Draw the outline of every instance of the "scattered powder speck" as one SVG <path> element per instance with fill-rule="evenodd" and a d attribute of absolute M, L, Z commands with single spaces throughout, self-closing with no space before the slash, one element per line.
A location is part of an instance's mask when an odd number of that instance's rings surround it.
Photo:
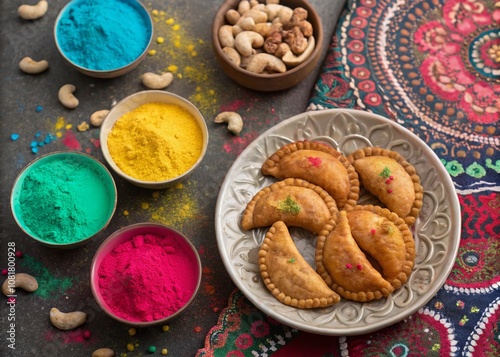
<path fill-rule="evenodd" d="M 250 143 L 255 139 L 258 137 L 259 133 L 257 132 L 251 132 L 241 136 L 235 137 L 231 139 L 224 143 L 223 147 L 226 152 L 232 154 L 239 155 L 248 145 Z"/>
<path fill-rule="evenodd" d="M 174 228 L 182 228 L 185 222 L 191 221 L 199 215 L 199 210 L 198 203 L 194 191 L 196 184 L 197 183 L 190 181 L 162 191 L 156 191 L 152 193 L 149 200 L 140 202 L 135 207 L 129 207 L 122 213 L 126 216 L 133 215 L 135 211 L 142 215 L 146 211 L 152 221 L 171 226 Z"/>
<path fill-rule="evenodd" d="M 25 254 L 23 259 L 20 262 L 20 266 L 37 279 L 39 287 L 33 294 L 37 295 L 45 299 L 58 297 L 63 295 L 67 290 L 73 286 L 73 279 L 68 277 L 57 277 L 50 272 L 44 265 L 32 256 Z"/>
<path fill-rule="evenodd" d="M 162 38 L 159 44 L 156 40 L 150 48 L 150 56 L 147 60 L 161 63 L 163 67 L 161 70 L 172 72 L 174 76 L 174 80 L 188 80 L 195 83 L 196 87 L 194 93 L 190 94 L 188 99 L 195 104 L 202 113 L 207 116 L 213 116 L 217 107 L 219 95 L 217 93 L 215 75 L 216 69 L 206 66 L 205 62 L 198 58 L 200 53 L 211 53 L 211 44 L 193 35 L 190 31 L 189 24 L 179 21 L 187 17 L 178 14 L 156 9 L 150 11 L 154 24 L 154 38 Z"/>

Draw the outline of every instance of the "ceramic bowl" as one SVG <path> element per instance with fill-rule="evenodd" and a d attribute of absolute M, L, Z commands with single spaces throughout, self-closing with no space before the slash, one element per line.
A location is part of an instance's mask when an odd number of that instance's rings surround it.
<path fill-rule="evenodd" d="M 92 293 L 96 301 L 106 314 L 118 321 L 129 326 L 146 327 L 164 324 L 181 314 L 193 301 L 199 289 L 202 275 L 202 268 L 199 255 L 194 246 L 187 237 L 174 229 L 161 224 L 145 222 L 126 226 L 114 232 L 99 246 L 92 260 L 90 274 L 90 285 Z M 137 278 L 141 282 L 151 281 L 143 275 L 150 272 L 133 273 L 131 268 L 125 272 L 118 270 L 107 270 L 120 275 L 123 279 L 113 284 L 109 279 L 104 280 L 109 284 L 105 286 L 103 280 L 106 273 L 101 267 L 106 258 L 110 259 L 110 255 L 116 247 L 120 246 L 119 250 L 124 251 L 126 246 L 137 246 L 132 243 L 137 236 L 154 235 L 163 244 L 171 246 L 169 254 L 178 255 L 177 259 L 168 259 L 172 262 L 179 262 L 167 267 L 167 261 L 162 269 L 165 273 L 174 270 L 183 270 L 177 279 L 182 279 L 183 285 L 182 290 L 188 293 L 183 297 L 184 302 L 178 309 L 165 316 L 148 321 L 139 321 L 135 318 L 125 317 L 123 312 L 112 306 L 113 302 L 113 296 L 134 301 L 134 292 L 129 290 L 133 280 Z M 142 292 L 135 294 L 143 297 L 137 300 L 145 300 L 147 296 L 151 294 L 147 284 L 143 284 Z M 150 251 L 159 247 L 145 244 L 154 244 L 144 239 L 144 247 Z M 157 311 L 165 311 L 165 306 L 156 303 Z M 154 268 L 150 265 L 151 274 L 154 274 L 159 267 Z M 154 288 L 161 289 L 160 282 L 156 281 Z M 129 267 L 135 264 L 130 262 L 126 264 L 118 259 L 125 266 Z M 171 286 L 164 286 L 167 292 Z M 176 296 L 168 300 L 177 300 Z M 138 313 L 132 313 L 127 312 L 130 316 Z M 144 253 L 136 254 L 142 257 Z M 135 310 L 132 306 L 130 311 Z"/>
<path fill-rule="evenodd" d="M 124 64 L 117 68 L 98 69 L 94 68 L 89 68 L 79 62 L 73 55 L 66 53 L 61 43 L 63 39 L 63 36 L 67 36 L 69 32 L 60 30 L 61 19 L 66 15 L 66 13 L 77 7 L 87 0 L 72 0 L 59 12 L 55 22 L 54 31 L 55 44 L 59 52 L 66 61 L 74 68 L 80 72 L 88 76 L 98 78 L 113 78 L 121 76 L 133 70 L 146 58 L 148 48 L 151 43 L 153 35 L 153 22 L 149 13 L 145 7 L 140 1 L 134 0 L 121 0 L 123 1 L 131 6 L 138 14 L 144 23 L 139 26 L 146 28 L 145 45 L 143 51 L 134 59 L 128 63 Z M 89 22 L 88 26 L 92 25 L 98 27 L 100 24 L 91 23 Z"/>
<path fill-rule="evenodd" d="M 200 164 L 206 152 L 209 136 L 207 126 L 202 115 L 196 107 L 189 101 L 173 93 L 160 90 L 145 90 L 133 94 L 123 99 L 112 108 L 102 123 L 100 133 L 100 138 L 101 148 L 105 159 L 110 166 L 120 177 L 137 186 L 152 189 L 162 189 L 175 186 L 187 178 Z M 144 181 L 131 176 L 120 169 L 113 159 L 108 147 L 108 138 L 112 130 L 115 123 L 125 114 L 146 103 L 162 103 L 178 105 L 188 111 L 194 118 L 198 124 L 201 130 L 203 138 L 202 150 L 200 155 L 196 162 L 186 171 L 176 177 L 160 181 Z"/>
<path fill-rule="evenodd" d="M 117 189 L 112 175 L 102 163 L 89 155 L 78 152 L 68 151 L 59 151 L 41 156 L 30 163 L 20 172 L 13 185 L 10 199 L 11 211 L 18 226 L 29 236 L 36 241 L 46 246 L 54 248 L 76 248 L 86 243 L 105 229 L 113 217 L 117 203 Z M 57 160 L 75 168 L 71 177 L 61 177 L 60 172 L 54 172 L 45 179 L 54 181 L 58 184 L 51 188 L 39 183 L 38 179 L 46 174 L 47 170 L 53 170 Z M 63 213 L 62 207 L 70 207 L 77 204 L 81 209 L 83 218 L 79 221 L 75 219 L 68 219 Z M 72 224 L 77 224 L 80 230 L 82 224 L 87 224 L 84 231 L 87 235 L 74 239 Z M 32 211 L 41 210 L 39 218 L 26 216 L 26 207 Z M 61 222 L 65 221 L 66 227 L 58 226 L 56 221 L 51 221 L 56 214 L 61 214 Z M 76 193 L 75 187 L 86 187 L 93 192 L 90 196 L 88 191 Z M 47 222 L 42 229 L 36 220 L 54 223 L 54 229 Z M 59 194 L 57 192 L 73 192 L 73 195 Z M 56 231 L 57 238 L 48 237 Z M 67 236 L 63 236 L 67 232 Z"/>
<path fill-rule="evenodd" d="M 312 24 L 315 41 L 315 47 L 313 51 L 305 61 L 283 73 L 259 74 L 250 72 L 234 64 L 223 52 L 219 39 L 218 32 L 221 26 L 228 24 L 225 17 L 228 10 L 237 8 L 240 0 L 226 0 L 220 7 L 217 12 L 213 21 L 212 28 L 212 45 L 217 61 L 227 75 L 240 85 L 253 90 L 262 91 L 277 91 L 290 88 L 298 84 L 303 80 L 314 70 L 321 58 L 323 45 L 323 29 L 321 18 L 310 3 L 306 0 L 281 0 L 280 4 L 293 8 L 302 7 L 308 11 L 308 16 L 307 20 Z"/>

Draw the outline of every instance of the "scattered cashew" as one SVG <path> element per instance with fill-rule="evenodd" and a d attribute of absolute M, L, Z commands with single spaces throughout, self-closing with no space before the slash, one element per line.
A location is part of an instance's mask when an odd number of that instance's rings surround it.
<path fill-rule="evenodd" d="M 36 61 L 29 57 L 24 57 L 19 63 L 19 68 L 24 72 L 30 74 L 36 74 L 40 73 L 44 71 L 48 68 L 49 64 L 46 60 Z"/>
<path fill-rule="evenodd" d="M 294 67 L 300 64 L 305 61 L 306 57 L 307 59 L 313 51 L 315 46 L 315 40 L 313 36 L 311 36 L 310 38 L 309 36 L 308 44 L 306 48 L 303 53 L 298 56 L 295 56 L 291 50 L 284 54 L 282 58 L 282 60 L 286 65 L 290 67 Z"/>
<path fill-rule="evenodd" d="M 61 330 L 69 330 L 77 327 L 81 325 L 85 322 L 87 317 L 86 313 L 81 311 L 77 311 L 66 313 L 62 312 L 54 307 L 50 310 L 49 317 L 50 315 L 50 320 L 54 326 Z"/>
<path fill-rule="evenodd" d="M 98 127 L 102 125 L 102 123 L 109 112 L 109 110 L 101 110 L 94 112 L 90 117 L 90 122 L 93 126 Z"/>
<path fill-rule="evenodd" d="M 251 72 L 260 74 L 266 71 L 282 73 L 286 71 L 286 66 L 284 62 L 279 58 L 273 55 L 265 53 L 260 53 L 253 56 L 245 69 Z"/>
<path fill-rule="evenodd" d="M 148 72 L 141 75 L 142 82 L 145 87 L 151 89 L 164 89 L 172 83 L 173 79 L 173 74 L 170 72 L 164 72 L 160 75 L 150 72 Z"/>
<path fill-rule="evenodd" d="M 27 4 L 21 5 L 18 9 L 18 15 L 22 18 L 26 20 L 34 20 L 43 17 L 47 11 L 48 7 L 48 2 L 45 0 L 41 0 L 35 5 L 25 5 Z"/>
<path fill-rule="evenodd" d="M 7 278 L 2 285 L 2 291 L 4 295 L 13 295 L 16 288 L 20 288 L 28 292 L 35 292 L 38 288 L 38 283 L 36 279 L 32 276 L 28 274 L 24 273 L 18 273 L 13 276 L 13 279 Z"/>
<path fill-rule="evenodd" d="M 225 111 L 227 112 L 222 112 L 218 114 L 214 120 L 215 123 L 228 123 L 228 130 L 234 134 L 237 135 L 242 131 L 243 127 L 243 122 L 242 118 L 238 113 L 229 111 Z"/>
<path fill-rule="evenodd" d="M 224 47 L 222 50 L 222 51 L 231 62 L 233 62 L 238 68 L 241 64 L 241 58 L 238 52 L 238 51 L 231 47 Z"/>
<path fill-rule="evenodd" d="M 58 96 L 59 100 L 63 106 L 68 107 L 66 108 L 72 109 L 76 108 L 79 104 L 79 101 L 73 94 L 76 89 L 75 85 L 69 84 L 65 84 L 59 89 Z"/>
<path fill-rule="evenodd" d="M 264 37 L 257 33 L 252 31 L 244 31 L 235 36 L 235 47 L 239 52 L 243 56 L 248 56 L 252 54 L 253 48 L 261 47 L 264 43 Z"/>
<path fill-rule="evenodd" d="M 116 354 L 115 353 L 112 349 L 108 348 L 99 348 L 92 353 L 91 357 L 112 357 Z"/>

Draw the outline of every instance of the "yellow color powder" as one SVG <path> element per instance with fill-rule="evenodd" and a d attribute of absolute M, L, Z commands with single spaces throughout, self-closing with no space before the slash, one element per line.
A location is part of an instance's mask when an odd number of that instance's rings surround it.
<path fill-rule="evenodd" d="M 176 104 L 158 103 L 148 103 L 139 106 L 118 119 L 112 128 L 107 141 L 108 149 L 113 160 L 123 172 L 139 180 L 156 182 L 174 178 L 185 172 L 193 166 L 201 155 L 203 143 L 203 135 L 200 127 L 196 120 L 187 110 Z"/>

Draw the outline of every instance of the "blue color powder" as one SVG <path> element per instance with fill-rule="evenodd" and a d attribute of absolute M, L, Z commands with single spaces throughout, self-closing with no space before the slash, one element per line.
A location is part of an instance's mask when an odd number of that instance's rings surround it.
<path fill-rule="evenodd" d="M 60 17 L 56 30 L 57 41 L 61 50 L 70 61 L 83 68 L 94 70 L 113 70 L 126 66 L 135 60 L 147 49 L 152 33 L 152 26 L 146 11 L 136 0 L 75 0 L 70 2 Z"/>

